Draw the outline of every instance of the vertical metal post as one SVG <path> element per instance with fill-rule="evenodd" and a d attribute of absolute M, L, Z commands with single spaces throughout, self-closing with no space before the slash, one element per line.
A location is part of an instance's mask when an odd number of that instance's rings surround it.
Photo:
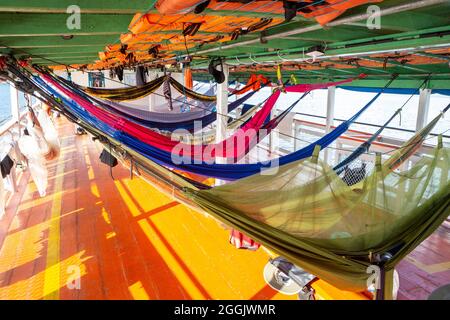
<path fill-rule="evenodd" d="M 296 147 L 296 127 L 295 114 L 293 118 L 292 116 L 291 129 L 291 136 L 293 137 L 292 140 L 293 152 L 297 151 L 296 150 L 295 145 Z"/>
<path fill-rule="evenodd" d="M 336 87 L 332 86 L 328 88 L 327 93 L 327 103 L 326 124 L 326 133 L 329 133 L 334 123 L 334 119 L 335 101 L 335 95 Z"/>
<path fill-rule="evenodd" d="M 155 107 L 157 103 L 157 94 L 150 94 L 148 98 L 149 100 L 149 111 L 155 111 Z M 150 78 L 156 78 L 159 76 L 158 72 L 155 71 L 151 73 Z M 157 93 L 157 92 L 158 91 L 154 92 Z M 157 90 L 159 90 L 158 88 Z"/>
<path fill-rule="evenodd" d="M 428 117 L 429 106 L 431 93 L 431 89 L 420 89 L 420 94 L 418 110 L 416 126 L 416 131 L 418 131 L 422 129 L 425 125 L 427 121 Z"/>
<path fill-rule="evenodd" d="M 241 85 L 239 81 L 238 83 L 238 81 L 236 78 L 235 83 L 236 85 L 234 90 L 238 90 L 241 89 Z M 233 101 L 235 101 L 239 99 L 240 97 L 240 95 L 236 94 L 235 93 Z"/>
<path fill-rule="evenodd" d="M 334 123 L 335 98 L 336 86 L 332 86 L 328 88 L 327 93 L 327 107 L 326 120 L 326 124 L 325 133 L 329 133 Z M 329 163 L 329 150 L 327 147 L 324 152 L 324 154 L 325 162 Z"/>
<path fill-rule="evenodd" d="M 216 130 L 216 143 L 221 141 L 226 138 L 227 128 L 227 124 L 228 116 L 227 118 L 228 104 L 228 80 L 229 70 L 227 65 L 223 61 L 222 65 L 223 69 L 222 70 L 225 76 L 225 80 L 220 84 L 217 85 L 217 91 L 216 95 L 217 99 L 217 108 L 216 106 L 217 111 Z M 226 163 L 226 158 L 220 157 L 216 157 L 216 163 Z"/>

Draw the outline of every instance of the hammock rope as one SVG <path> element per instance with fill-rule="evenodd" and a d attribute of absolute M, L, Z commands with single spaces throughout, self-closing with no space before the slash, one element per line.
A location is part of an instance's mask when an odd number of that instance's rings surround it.
<path fill-rule="evenodd" d="M 410 96 L 404 104 L 398 109 L 396 111 L 369 139 L 358 147 L 358 148 L 333 168 L 338 175 L 342 173 L 349 164 L 357 160 L 363 154 L 368 152 L 372 144 L 378 137 L 382 132 L 393 120 L 398 115 L 399 115 L 402 110 L 416 93 L 430 80 L 426 79 Z"/>

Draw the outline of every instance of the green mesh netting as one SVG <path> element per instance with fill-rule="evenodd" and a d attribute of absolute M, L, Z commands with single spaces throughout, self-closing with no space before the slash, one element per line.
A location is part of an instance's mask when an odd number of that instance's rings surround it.
<path fill-rule="evenodd" d="M 367 288 L 367 266 L 375 263 L 373 259 L 378 254 L 389 252 L 394 256 L 385 266 L 388 271 L 438 227 L 449 214 L 450 192 L 450 149 L 439 146 L 431 156 L 424 156 L 410 170 L 396 173 L 390 169 L 390 160 L 385 165 L 376 160 L 372 173 L 358 184 L 349 187 L 329 166 L 317 159 L 317 156 L 280 167 L 274 175 L 257 175 L 208 190 L 190 190 L 186 191 L 199 206 L 219 219 L 253 238 L 297 265 L 342 289 L 357 291 Z"/>

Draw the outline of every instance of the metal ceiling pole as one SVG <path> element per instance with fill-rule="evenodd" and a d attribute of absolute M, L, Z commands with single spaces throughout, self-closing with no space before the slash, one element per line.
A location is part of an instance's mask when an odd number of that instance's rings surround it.
<path fill-rule="evenodd" d="M 372 16 L 368 12 L 363 14 L 355 15 L 350 17 L 339 19 L 328 23 L 323 26 L 319 24 L 303 28 L 288 31 L 272 35 L 266 36 L 265 39 L 269 40 L 287 36 L 296 35 L 308 32 L 320 30 L 324 27 L 332 27 L 364 20 L 366 20 Z M 449 0 L 421 0 L 423 1 L 418 1 L 380 10 L 380 15 L 385 16 L 406 11 L 422 8 L 447 2 Z M 201 55 L 202 54 L 244 46 L 252 44 L 259 43 L 260 39 L 256 39 L 240 42 L 218 47 L 196 52 L 195 54 Z"/>
<path fill-rule="evenodd" d="M 411 47 L 400 49 L 392 49 L 364 52 L 349 53 L 345 53 L 333 55 L 327 55 L 316 57 L 316 61 L 328 60 L 335 58 L 349 58 L 353 57 L 356 58 L 362 56 L 395 53 L 400 53 L 404 52 L 413 53 L 416 51 L 421 51 L 425 50 L 445 48 L 450 47 L 450 43 L 444 43 L 446 44 L 429 45 L 427 46 Z M 295 62 L 304 62 L 312 59 L 309 57 L 307 58 L 292 58 L 294 59 L 285 58 L 284 61 Z M 270 60 L 264 61 L 258 60 L 259 63 L 264 64 L 271 64 L 278 65 L 281 61 Z M 233 63 L 229 65 L 234 65 Z M 232 62 L 233 60 L 229 60 Z"/>

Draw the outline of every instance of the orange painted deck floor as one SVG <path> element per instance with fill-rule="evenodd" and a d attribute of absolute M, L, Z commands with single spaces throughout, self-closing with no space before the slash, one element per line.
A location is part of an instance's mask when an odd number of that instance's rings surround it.
<path fill-rule="evenodd" d="M 75 136 L 73 125 L 61 119 L 59 125 L 62 147 L 59 159 L 49 163 L 49 184 L 46 197 L 40 198 L 35 186 L 26 172 L 18 175 L 19 192 L 8 197 L 5 217 L 0 222 L 0 299 L 295 299 L 297 296 L 285 296 L 273 290 L 264 283 L 262 272 L 269 256 L 263 249 L 255 252 L 236 249 L 228 243 L 228 232 L 217 225 L 215 221 L 189 209 L 160 193 L 139 178 L 130 179 L 128 170 L 120 166 L 113 168 L 114 181 L 110 176 L 109 168 L 98 161 L 100 150 L 88 135 Z M 400 265 L 401 285 L 399 298 L 421 298 L 434 287 L 449 281 L 448 261 L 449 235 L 448 225 L 443 227 Z M 352 294 L 338 291 L 324 283 L 329 298 L 356 298 Z M 425 258 L 432 245 L 433 265 L 428 265 Z M 446 248 L 445 256 L 438 248 Z"/>

